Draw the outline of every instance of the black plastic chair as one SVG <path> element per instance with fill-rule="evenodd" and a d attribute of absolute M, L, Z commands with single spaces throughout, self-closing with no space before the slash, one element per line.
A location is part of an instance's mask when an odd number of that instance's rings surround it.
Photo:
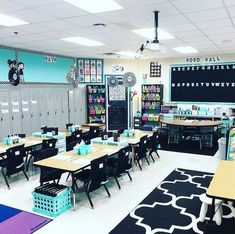
<path fill-rule="evenodd" d="M 92 168 L 83 170 L 74 175 L 75 176 L 75 180 L 79 180 L 83 182 L 84 182 L 83 186 L 89 201 L 92 208 L 94 208 L 90 195 L 90 192 L 94 191 L 98 189 L 102 186 L 104 187 L 109 197 L 110 197 L 110 194 L 107 187 L 106 188 L 106 183 L 108 182 L 106 174 L 106 167 L 107 155 L 104 156 L 99 158 L 91 161 L 91 167 Z"/>
<path fill-rule="evenodd" d="M 25 170 L 25 166 L 24 157 L 26 157 L 25 151 L 24 144 L 18 146 L 12 147 L 6 150 L 6 154 L 7 156 L 5 162 L 2 166 L 2 169 L 1 169 L 3 177 L 9 189 L 10 189 L 10 186 L 7 177 L 9 177 L 22 171 L 24 174 L 27 180 L 28 180 L 28 177 Z"/>
<path fill-rule="evenodd" d="M 46 182 L 53 181 L 53 182 L 58 184 L 60 179 L 63 172 L 61 170 L 45 167 L 40 167 L 40 185 L 42 185 Z M 58 154 L 58 149 L 54 148 L 46 148 L 48 149 L 43 149 L 38 152 L 39 158 L 37 159 L 41 160 L 54 156 Z M 56 181 L 57 179 L 57 183 Z"/>
<path fill-rule="evenodd" d="M 112 176 L 114 177 L 119 189 L 121 189 L 121 187 L 118 180 L 118 177 L 122 176 L 123 174 L 127 174 L 131 182 L 132 180 L 132 179 L 129 172 L 132 170 L 132 165 L 131 160 L 129 156 L 130 152 L 130 148 L 129 146 L 119 150 L 117 158 L 113 157 L 108 159 L 107 162 L 107 174 L 108 176 Z"/>
<path fill-rule="evenodd" d="M 30 156 L 27 161 L 27 164 L 26 171 L 28 171 L 29 165 L 31 160 L 33 159 L 34 162 L 38 161 L 39 159 L 40 161 L 40 152 L 42 149 L 55 148 L 56 146 L 57 139 L 55 139 L 51 138 L 53 139 L 45 139 L 42 141 L 42 145 L 40 149 L 38 150 L 36 150 L 32 151 Z"/>
<path fill-rule="evenodd" d="M 148 142 L 147 144 L 148 137 L 146 136 L 144 136 L 140 138 L 140 142 L 136 148 L 135 160 L 137 163 L 141 171 L 142 171 L 142 168 L 140 162 L 143 159 L 145 159 L 149 166 L 150 164 L 147 157 L 147 146 Z"/>
<path fill-rule="evenodd" d="M 72 141 L 77 141 L 75 142 L 80 143 L 82 139 L 82 130 L 77 130 L 71 133 Z"/>
<path fill-rule="evenodd" d="M 101 131 L 100 127 L 95 126 L 91 126 L 89 132 L 85 133 L 83 136 L 83 138 L 86 144 L 90 144 L 91 139 L 98 137 L 99 137 L 102 131 Z"/>
<path fill-rule="evenodd" d="M 72 124 L 74 123 L 70 123 L 66 124 L 66 126 L 67 131 L 69 127 L 74 125 Z"/>
<path fill-rule="evenodd" d="M 76 146 L 77 142 L 75 141 L 73 141 L 67 144 L 66 145 L 66 152 L 69 151 L 74 150 L 72 149 Z"/>
<path fill-rule="evenodd" d="M 13 136 L 11 135 L 16 135 L 21 138 L 25 138 L 26 136 L 26 134 L 12 134 L 8 135 L 8 137 Z"/>
<path fill-rule="evenodd" d="M 152 136 L 148 138 L 147 143 L 147 145 L 148 143 L 147 148 L 149 152 L 149 155 L 151 158 L 154 163 L 155 161 L 153 157 L 153 153 L 155 153 L 159 159 L 160 157 L 157 150 L 158 150 L 159 141 L 159 137 L 158 132 L 153 132 L 153 135 Z"/>

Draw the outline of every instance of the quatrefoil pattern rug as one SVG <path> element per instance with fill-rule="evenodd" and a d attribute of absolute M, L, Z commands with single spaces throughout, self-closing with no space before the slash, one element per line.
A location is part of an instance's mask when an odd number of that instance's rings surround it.
<path fill-rule="evenodd" d="M 166 177 L 164 181 L 149 194 L 139 205 L 116 226 L 109 234 L 152 234 L 157 233 L 192 234 L 194 233 L 203 234 L 206 227 L 206 221 L 202 222 L 199 221 L 199 216 L 201 205 L 199 198 L 201 194 L 206 192 L 207 187 L 208 187 L 214 174 L 177 168 L 171 174 Z M 218 233 L 235 234 L 235 208 L 224 202 L 223 205 L 223 218 L 222 225 L 216 227 Z M 206 220 L 209 220 L 210 210 L 209 209 Z"/>

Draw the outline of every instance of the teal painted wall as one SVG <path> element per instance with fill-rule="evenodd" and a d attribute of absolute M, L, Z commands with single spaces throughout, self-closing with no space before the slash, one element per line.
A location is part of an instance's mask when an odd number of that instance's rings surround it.
<path fill-rule="evenodd" d="M 9 50 L 0 48 L 0 81 L 8 81 L 8 74 L 9 68 L 7 62 L 8 59 L 15 60 L 15 51 L 13 50 Z"/>
<path fill-rule="evenodd" d="M 54 63 L 46 62 L 45 59 L 45 55 L 26 52 L 19 52 L 19 61 L 22 61 L 25 65 L 24 74 L 24 78 L 25 82 L 50 82 L 63 83 L 67 83 L 66 79 L 66 75 L 68 71 L 70 66 L 74 64 L 74 59 L 70 58 L 56 57 L 56 62 Z"/>

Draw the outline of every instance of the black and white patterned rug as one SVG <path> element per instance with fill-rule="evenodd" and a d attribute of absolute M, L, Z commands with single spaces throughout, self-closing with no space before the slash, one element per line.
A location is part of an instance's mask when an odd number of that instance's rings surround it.
<path fill-rule="evenodd" d="M 167 176 L 163 182 L 157 187 L 127 216 L 109 233 L 112 234 L 152 234 L 157 233 L 192 234 L 194 233 L 203 234 L 206 227 L 206 221 L 202 222 L 199 221 L 199 216 L 201 205 L 199 198 L 201 194 L 206 192 L 207 187 L 208 187 L 213 176 L 213 174 L 202 172 L 183 169 L 175 169 L 171 174 Z M 235 208 L 223 202 L 223 217 L 222 224 L 216 227 L 217 231 L 216 233 L 223 234 L 235 234 Z M 209 220 L 209 209 L 206 220 Z"/>

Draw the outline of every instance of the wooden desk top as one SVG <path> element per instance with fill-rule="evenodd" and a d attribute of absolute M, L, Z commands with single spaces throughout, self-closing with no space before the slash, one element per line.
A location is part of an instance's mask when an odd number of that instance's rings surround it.
<path fill-rule="evenodd" d="M 148 137 L 152 136 L 153 133 L 149 131 L 147 131 L 135 130 L 135 135 L 134 135 L 131 137 L 125 137 L 124 134 L 122 134 L 120 135 L 120 139 L 127 142 L 128 144 L 132 144 L 134 145 L 139 143 L 141 137 L 142 137 L 147 135 Z"/>
<path fill-rule="evenodd" d="M 86 133 L 89 132 L 89 128 L 83 127 L 78 130 L 82 130 L 82 133 Z M 71 134 L 71 132 L 69 132 L 65 129 L 61 131 L 59 131 L 65 134 L 65 136 L 70 136 Z"/>
<path fill-rule="evenodd" d="M 235 161 L 221 161 L 212 180 L 208 189 L 207 190 L 207 195 L 210 197 L 227 200 L 235 200 L 235 179 L 234 181 L 235 175 Z"/>
<path fill-rule="evenodd" d="M 30 136 L 20 139 L 19 143 L 10 145 L 6 145 L 2 143 L 4 142 L 0 142 L 0 153 L 2 154 L 6 152 L 6 150 L 12 147 L 24 144 L 26 146 L 24 147 L 29 147 L 35 145 L 41 144 L 43 139 L 43 138 L 36 137 L 32 136 Z"/>
<path fill-rule="evenodd" d="M 162 119 L 164 120 L 159 120 L 163 123 L 169 125 L 186 126 L 204 127 L 213 126 L 217 126 L 221 124 L 221 122 L 217 121 L 208 121 L 210 120 L 202 121 L 192 120 L 188 121 L 176 119 L 166 120 Z"/>
<path fill-rule="evenodd" d="M 102 123 L 85 123 L 87 124 L 82 124 L 82 127 L 92 127 L 90 126 L 99 127 L 103 127 L 106 125 Z"/>
<path fill-rule="evenodd" d="M 49 167 L 59 169 L 70 172 L 75 172 L 90 165 L 90 161 L 96 159 L 105 155 L 110 155 L 114 154 L 118 152 L 120 148 L 119 147 L 103 145 L 94 145 L 96 144 L 92 145 L 92 149 L 93 151 L 89 154 L 83 156 L 81 155 L 75 155 L 74 151 L 69 151 L 65 153 L 58 155 L 42 160 L 35 162 L 34 161 L 34 165 Z"/>

